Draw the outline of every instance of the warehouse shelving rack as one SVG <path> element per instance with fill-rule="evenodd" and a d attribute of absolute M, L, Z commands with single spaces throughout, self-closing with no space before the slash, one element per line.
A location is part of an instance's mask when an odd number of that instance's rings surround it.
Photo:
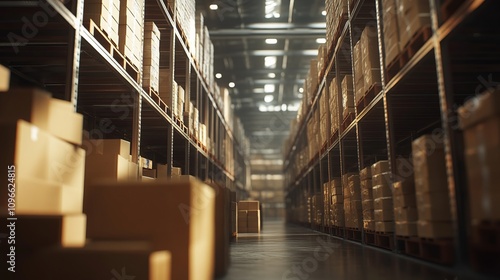
<path fill-rule="evenodd" d="M 464 147 L 462 133 L 458 126 L 457 109 L 468 99 L 492 87 L 498 87 L 500 79 L 500 27 L 495 19 L 499 6 L 498 1 L 478 0 L 430 0 L 431 16 L 430 36 L 415 46 L 415 52 L 396 73 L 388 74 L 384 61 L 382 7 L 381 0 L 350 0 L 348 4 L 349 13 L 335 46 L 330 52 L 325 76 L 320 81 L 312 103 L 298 127 L 296 134 L 292 135 L 290 150 L 285 151 L 284 168 L 288 211 L 297 210 L 307 202 L 307 197 L 321 192 L 321 185 L 348 172 L 357 172 L 380 160 L 389 160 L 394 182 L 404 178 L 404 170 L 398 167 L 398 162 L 409 159 L 411 152 L 411 141 L 424 134 L 435 133 L 443 136 L 447 166 L 448 185 L 455 236 L 446 246 L 451 247 L 452 258 L 432 259 L 421 256 L 425 264 L 446 270 L 453 268 L 453 272 L 462 275 L 471 275 L 476 279 L 489 277 L 487 269 L 493 269 L 493 273 L 498 273 L 494 264 L 481 257 L 485 249 L 471 249 L 468 244 L 470 223 L 467 219 L 468 214 L 466 172 L 464 164 Z M 382 70 L 380 91 L 376 92 L 366 106 L 358 107 L 351 123 L 340 125 L 340 133 L 330 134 L 331 139 L 327 143 L 327 148 L 323 149 L 299 171 L 294 167 L 301 158 L 299 152 L 307 146 L 306 127 L 308 120 L 316 114 L 320 95 L 329 93 L 329 87 L 333 77 L 337 78 L 340 93 L 340 76 L 353 73 L 352 50 L 360 35 L 360 30 L 366 25 L 377 26 L 380 64 Z M 354 240 L 345 227 L 318 227 L 289 213 L 290 221 L 320 230 L 343 239 Z M 383 248 L 403 257 L 405 252 L 398 246 L 397 237 L 393 234 L 388 236 Z M 367 242 L 367 234 L 361 229 L 362 237 L 358 242 L 365 246 L 374 242 Z M 344 119 L 339 111 L 340 121 Z"/>
<path fill-rule="evenodd" d="M 194 175 L 202 180 L 210 179 L 232 190 L 246 191 L 249 174 L 249 165 L 246 153 L 241 148 L 230 127 L 230 120 L 224 118 L 222 110 L 215 100 L 214 90 L 202 76 L 183 36 L 171 8 L 162 0 L 145 0 L 145 21 L 155 21 L 162 34 L 160 45 L 160 68 L 172 69 L 170 79 L 183 86 L 190 99 L 200 111 L 200 122 L 206 124 L 208 137 L 215 140 L 215 148 L 208 149 L 177 120 L 172 111 L 155 92 L 142 88 L 140 80 L 118 60 L 89 32 L 82 20 L 84 0 L 60 1 L 56 0 L 30 1 L 0 1 L 1 34 L 0 51 L 0 63 L 10 68 L 12 75 L 12 85 L 41 87 L 52 93 L 54 97 L 71 101 L 76 111 L 84 115 L 84 128 L 88 130 L 91 138 L 121 138 L 131 141 L 133 162 L 138 162 L 139 155 L 168 165 L 168 175 L 172 166 L 180 166 L 185 174 Z M 230 168 L 230 159 L 226 159 L 223 142 L 231 144 L 236 168 Z"/>

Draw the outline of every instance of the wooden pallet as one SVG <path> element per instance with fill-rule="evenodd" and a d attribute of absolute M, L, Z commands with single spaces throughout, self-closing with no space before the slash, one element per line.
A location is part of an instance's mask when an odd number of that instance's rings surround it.
<path fill-rule="evenodd" d="M 341 125 L 342 132 L 346 130 L 349 125 L 353 122 L 355 118 L 355 114 L 354 112 L 350 112 L 347 117 L 345 117 Z"/>
<path fill-rule="evenodd" d="M 363 96 L 359 102 L 357 103 L 356 107 L 358 114 L 364 110 L 373 100 L 381 90 L 381 84 L 377 83 L 374 83 Z"/>
<path fill-rule="evenodd" d="M 404 47 L 402 51 L 392 62 L 387 65 L 385 78 L 387 83 L 406 65 L 421 48 L 429 39 L 432 35 L 432 30 L 430 26 L 425 26 L 418 30 L 414 35 Z"/>
<path fill-rule="evenodd" d="M 453 239 L 432 239 L 426 238 L 414 237 L 396 236 L 397 250 L 404 254 L 422 259 L 427 261 L 436 263 L 444 265 L 452 265 L 454 262 L 454 252 Z"/>
<path fill-rule="evenodd" d="M 343 227 L 336 226 L 332 226 L 331 229 L 331 234 L 338 237 L 342 237 L 342 239 L 345 235 L 345 231 Z"/>
<path fill-rule="evenodd" d="M 150 87 L 143 87 L 143 88 L 145 91 L 155 102 L 162 110 L 163 111 L 168 114 L 168 107 L 165 103 L 161 98 L 156 90 L 155 90 Z"/>
<path fill-rule="evenodd" d="M 379 232 L 368 230 L 364 230 L 365 236 L 365 244 L 385 249 L 392 251 L 394 250 L 394 237 L 393 233 L 383 232 Z"/>
<path fill-rule="evenodd" d="M 88 29 L 91 34 L 110 55 L 120 66 L 124 68 L 129 75 L 138 83 L 140 83 L 140 75 L 139 68 L 133 65 L 118 49 L 117 45 L 111 41 L 109 37 L 106 32 L 99 27 L 91 18 L 89 21 L 85 22 L 85 25 Z"/>
<path fill-rule="evenodd" d="M 462 4 L 463 4 L 468 0 L 444 0 L 441 6 L 441 11 L 443 22 L 450 18 L 459 8 Z"/>
<path fill-rule="evenodd" d="M 362 233 L 360 229 L 352 228 L 346 228 L 346 238 L 350 240 L 361 242 L 362 240 Z"/>

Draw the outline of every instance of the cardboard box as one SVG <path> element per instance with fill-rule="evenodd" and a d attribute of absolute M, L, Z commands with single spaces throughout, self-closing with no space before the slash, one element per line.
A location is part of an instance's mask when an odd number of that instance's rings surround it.
<path fill-rule="evenodd" d="M 157 170 L 156 174 L 158 179 L 168 179 L 168 177 L 167 173 L 168 165 L 164 164 L 159 164 L 158 162 L 156 171 Z"/>
<path fill-rule="evenodd" d="M 375 231 L 376 227 L 375 229 L 375 221 L 371 220 L 363 220 L 363 228 L 367 230 L 374 231 Z"/>
<path fill-rule="evenodd" d="M 390 172 L 389 163 L 387 160 L 383 160 L 376 163 L 371 166 L 371 171 L 372 177 L 378 174 L 387 173 L 385 172 Z"/>
<path fill-rule="evenodd" d="M 238 209 L 241 210 L 251 210 L 256 211 L 254 210 L 259 210 L 259 201 L 239 201 L 238 204 Z"/>
<path fill-rule="evenodd" d="M 82 143 L 83 119 L 82 115 L 74 112 L 74 106 L 69 102 L 52 98 L 49 103 L 49 108 L 48 131 L 51 134 L 63 140 L 76 145 L 81 145 Z"/>
<path fill-rule="evenodd" d="M 91 139 L 84 141 L 84 147 L 87 152 L 87 155 L 99 154 L 104 155 L 119 155 L 124 158 L 128 160 L 130 156 L 131 147 L 130 142 L 122 139 Z"/>
<path fill-rule="evenodd" d="M 247 228 L 249 233 L 259 233 L 260 231 L 260 211 L 258 210 L 249 210 L 247 213 Z"/>
<path fill-rule="evenodd" d="M 363 181 L 367 180 L 372 178 L 371 169 L 371 167 L 369 166 L 365 168 L 360 171 L 360 180 Z"/>
<path fill-rule="evenodd" d="M 364 200 L 373 200 L 373 189 L 371 188 L 361 188 L 361 199 Z"/>
<path fill-rule="evenodd" d="M 88 237 L 94 240 L 138 239 L 150 241 L 154 250 L 169 250 L 172 255 L 172 279 L 208 280 L 212 279 L 214 270 L 214 260 L 215 190 L 190 176 L 183 176 L 174 180 L 157 180 L 151 183 L 136 183 L 102 184 L 89 188 L 85 201 L 85 212 L 88 218 L 87 231 Z"/>
<path fill-rule="evenodd" d="M 398 195 L 393 197 L 394 202 L 394 206 L 395 208 L 406 207 L 417 207 L 416 195 Z"/>
<path fill-rule="evenodd" d="M 83 214 L 70 214 L 68 215 L 17 215 L 17 221 L 15 221 L 16 245 L 16 251 L 24 251 L 37 250 L 54 246 L 65 248 L 74 247 L 84 247 L 86 239 L 86 216 Z"/>
<path fill-rule="evenodd" d="M 390 186 L 382 185 L 378 185 L 373 187 L 373 198 L 375 199 L 385 197 L 392 197 L 392 190 Z"/>
<path fill-rule="evenodd" d="M 372 185 L 373 187 L 378 186 L 385 186 L 389 188 L 389 190 L 392 185 L 391 173 L 387 172 L 383 172 L 385 173 L 381 173 L 373 175 L 372 180 Z"/>
<path fill-rule="evenodd" d="M 447 204 L 418 204 L 418 214 L 419 220 L 428 221 L 452 221 L 450 207 L 449 203 Z"/>
<path fill-rule="evenodd" d="M 150 159 L 148 159 L 144 157 L 140 157 L 139 160 L 139 166 L 140 166 L 144 169 L 153 169 L 153 161 Z"/>
<path fill-rule="evenodd" d="M 442 141 L 439 137 L 431 135 L 425 135 L 413 141 L 412 146 L 413 161 L 414 167 L 415 186 L 416 192 L 432 192 L 447 191 L 448 189 L 447 176 L 444 149 Z"/>
<path fill-rule="evenodd" d="M 161 251 L 156 251 L 151 249 L 148 243 L 142 242 L 93 242 L 88 244 L 83 248 L 60 248 L 54 247 L 35 251 L 31 254 L 17 260 L 17 267 L 28 267 L 31 269 L 20 269 L 16 270 L 16 278 L 23 279 L 50 279 L 57 280 L 72 279 L 76 280 L 97 279 L 129 279 L 166 280 L 174 279 L 171 272 L 176 269 L 171 267 L 173 260 L 171 253 L 165 250 Z"/>
<path fill-rule="evenodd" d="M 409 208 L 394 208 L 394 216 L 396 221 L 403 222 L 409 222 L 416 221 L 418 218 L 418 213 L 417 208 L 411 207 L 407 207 Z"/>
<path fill-rule="evenodd" d="M 393 221 L 394 219 L 394 210 L 392 209 L 385 209 L 381 210 L 374 210 L 374 219 L 376 222 Z"/>
<path fill-rule="evenodd" d="M 343 204 L 344 198 L 344 196 L 342 195 L 332 195 L 332 204 Z"/>
<path fill-rule="evenodd" d="M 363 209 L 362 214 L 363 220 L 373 220 L 374 222 L 375 218 L 375 214 L 373 209 Z"/>
<path fill-rule="evenodd" d="M 393 207 L 393 201 L 392 197 L 382 197 L 384 198 L 380 198 L 374 199 L 374 209 L 377 210 L 392 209 Z"/>
<path fill-rule="evenodd" d="M 142 171 L 142 176 L 144 176 L 152 178 L 156 178 L 157 176 L 157 170 L 155 169 L 151 169 L 143 168 Z"/>
<path fill-rule="evenodd" d="M 49 114 L 51 98 L 51 94 L 45 91 L 34 88 L 12 88 L 6 93 L 0 94 L 0 120 L 5 121 L 15 122 L 20 119 L 30 123 L 35 126 L 45 131 L 49 132 Z"/>
<path fill-rule="evenodd" d="M 404 48 L 413 37 L 422 27 L 431 25 L 430 10 L 428 2 L 424 1 L 420 1 L 416 2 L 411 0 L 399 0 L 398 3 L 398 18 L 400 41 L 402 47 Z"/>
<path fill-rule="evenodd" d="M 417 206 L 428 204 L 431 205 L 441 205 L 446 208 L 450 209 L 450 200 L 448 192 L 443 192 L 423 193 L 417 192 L 416 195 Z"/>
<path fill-rule="evenodd" d="M 496 89 L 491 91 L 487 91 L 481 95 L 471 99 L 466 102 L 463 106 L 458 109 L 458 112 L 460 128 L 464 130 L 488 119 L 500 115 L 500 100 L 499 96 L 500 90 Z"/>
<path fill-rule="evenodd" d="M 367 210 L 372 210 L 376 209 L 374 207 L 374 201 L 372 200 L 363 200 L 362 203 L 362 209 Z"/>
<path fill-rule="evenodd" d="M 0 65 L 0 92 L 4 92 L 9 90 L 10 80 L 10 70 L 2 65 Z"/>
<path fill-rule="evenodd" d="M 451 222 L 435 222 L 423 221 L 419 220 L 417 224 L 418 237 L 429 238 L 451 238 L 454 236 L 453 231 L 453 226 Z"/>
<path fill-rule="evenodd" d="M 394 232 L 395 228 L 395 223 L 393 222 L 375 222 L 375 231 L 380 232 Z"/>
<path fill-rule="evenodd" d="M 182 176 L 182 169 L 179 167 L 172 167 L 171 173 L 172 171 L 172 176 Z"/>
<path fill-rule="evenodd" d="M 415 193 L 415 186 L 413 177 L 410 179 L 401 181 L 393 183 L 393 186 L 394 196 L 410 195 L 414 195 Z"/>
<path fill-rule="evenodd" d="M 85 186 L 89 186 L 97 183 L 98 184 L 104 181 L 112 182 L 133 180 L 134 178 L 132 173 L 136 165 L 132 164 L 125 158 L 119 155 L 107 155 L 91 154 L 86 157 L 85 172 Z"/>
<path fill-rule="evenodd" d="M 417 222 L 410 222 L 402 221 L 404 222 L 396 221 L 395 225 L 395 229 L 396 235 L 401 236 L 416 236 L 418 235 L 417 226 Z"/>

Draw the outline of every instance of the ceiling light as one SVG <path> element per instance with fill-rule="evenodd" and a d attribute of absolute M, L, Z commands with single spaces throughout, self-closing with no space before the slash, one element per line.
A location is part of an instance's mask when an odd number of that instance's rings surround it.
<path fill-rule="evenodd" d="M 301 87 L 301 89 L 300 87 L 298 91 L 300 92 L 298 93 L 303 93 L 304 91 L 305 90 Z"/>
<path fill-rule="evenodd" d="M 268 76 L 270 78 L 275 78 L 276 76 L 276 74 L 274 73 L 269 73 Z"/>
<path fill-rule="evenodd" d="M 288 111 L 293 111 L 291 112 L 298 111 L 300 105 L 298 104 L 300 103 L 294 103 L 296 104 L 291 105 L 293 104 L 288 105 Z"/>
<path fill-rule="evenodd" d="M 282 104 L 281 109 L 283 111 L 287 111 L 287 105 L 286 104 Z"/>
<path fill-rule="evenodd" d="M 324 38 L 317 38 L 316 41 L 318 44 L 322 44 L 326 43 L 326 39 Z"/>
<path fill-rule="evenodd" d="M 265 43 L 268 44 L 277 44 L 277 39 L 273 38 L 269 38 L 265 40 Z"/>
<path fill-rule="evenodd" d="M 280 16 L 279 11 L 280 13 L 281 7 L 281 0 L 266 0 L 265 3 L 265 16 L 266 18 L 270 18 L 274 17 L 275 18 L 279 18 Z"/>
<path fill-rule="evenodd" d="M 266 56 L 265 59 L 265 67 L 268 68 L 274 68 L 276 67 L 277 57 L 275 56 Z"/>
<path fill-rule="evenodd" d="M 235 83 L 234 82 L 230 82 L 229 85 L 230 88 L 234 88 L 235 87 Z"/>
<path fill-rule="evenodd" d="M 266 84 L 264 87 L 265 94 L 266 93 L 271 93 L 275 91 L 275 85 L 273 84 Z"/>
<path fill-rule="evenodd" d="M 218 79 L 221 79 L 222 78 L 222 74 L 220 73 L 216 73 L 215 77 Z"/>
<path fill-rule="evenodd" d="M 322 13 L 323 16 L 326 16 L 327 14 L 326 10 L 323 10 Z"/>
<path fill-rule="evenodd" d="M 266 106 L 262 105 L 260 106 L 259 107 L 259 111 L 262 112 L 267 112 L 268 111 Z"/>
<path fill-rule="evenodd" d="M 216 4 L 212 4 L 209 6 L 210 10 L 217 10 L 218 9 L 218 5 Z"/>
<path fill-rule="evenodd" d="M 273 101 L 274 100 L 274 96 L 272 95 L 267 95 L 264 97 L 264 101 L 267 103 L 269 103 Z"/>
<path fill-rule="evenodd" d="M 281 106 L 277 105 L 278 106 L 274 106 L 274 111 L 279 112 L 281 110 Z"/>
<path fill-rule="evenodd" d="M 275 12 L 274 14 L 273 12 L 273 17 L 276 18 L 280 18 L 280 13 Z"/>

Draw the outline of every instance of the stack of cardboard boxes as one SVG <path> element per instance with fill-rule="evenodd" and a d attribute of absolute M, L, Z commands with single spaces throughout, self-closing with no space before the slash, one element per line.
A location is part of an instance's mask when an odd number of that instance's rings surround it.
<path fill-rule="evenodd" d="M 142 85 L 146 88 L 150 88 L 155 91 L 159 93 L 159 82 L 160 46 L 160 32 L 157 26 L 152 22 L 146 22 L 144 26 L 144 50 L 143 73 L 143 81 Z"/>
<path fill-rule="evenodd" d="M 398 25 L 397 8 L 396 0 L 382 0 L 383 16 L 383 34 L 384 38 L 385 58 L 385 65 L 387 66 L 395 60 L 401 51 L 400 41 L 399 34 L 399 28 L 405 28 Z"/>
<path fill-rule="evenodd" d="M 373 165 L 371 170 L 373 190 L 374 206 L 375 232 L 394 232 L 394 217 L 393 196 L 391 187 L 392 185 L 391 179 L 392 180 L 388 161 L 379 161 Z"/>
<path fill-rule="evenodd" d="M 307 86 L 308 87 L 304 88 L 307 93 L 307 100 L 308 104 L 312 104 L 312 102 L 314 99 L 317 93 L 318 83 L 318 62 L 315 58 L 310 61 L 310 66 L 307 78 L 306 77 Z"/>
<path fill-rule="evenodd" d="M 446 238 L 453 237 L 453 230 L 450 207 L 450 200 L 448 190 L 446 166 L 443 139 L 434 134 L 432 135 L 425 135 L 413 141 L 412 146 L 412 150 L 414 170 L 416 198 L 418 213 L 418 223 L 417 228 L 419 237 L 428 238 Z"/>
<path fill-rule="evenodd" d="M 351 75 L 345 75 L 343 79 L 341 84 L 342 94 L 342 114 L 344 119 L 347 118 L 350 113 L 354 113 L 355 112 L 354 105 L 354 97 L 353 84 L 353 80 Z"/>
<path fill-rule="evenodd" d="M 314 158 L 318 151 L 319 141 L 318 129 L 317 122 L 317 118 L 318 120 L 317 114 L 313 114 L 309 120 L 308 119 L 307 130 L 307 135 L 309 150 L 309 154 L 308 159 L 310 160 Z"/>
<path fill-rule="evenodd" d="M 322 148 L 329 140 L 330 133 L 329 122 L 329 109 L 328 105 L 329 105 L 328 99 L 327 92 L 324 87 L 321 93 L 320 99 L 319 101 L 320 123 L 320 144 Z"/>
<path fill-rule="evenodd" d="M 326 31 L 327 49 L 331 50 L 333 46 L 337 43 L 337 38 L 333 38 L 339 30 L 341 22 L 343 17 L 347 17 L 348 9 L 348 5 L 347 0 L 326 0 L 325 5 L 327 29 Z"/>
<path fill-rule="evenodd" d="M 91 19 L 100 29 L 106 33 L 109 39 L 115 46 L 119 46 L 119 31 L 120 9 L 120 0 L 86 0 L 84 7 L 84 14 L 83 18 L 84 24 L 88 26 Z"/>
<path fill-rule="evenodd" d="M 9 89 L 10 81 L 10 70 L 2 65 L 0 65 L 0 92 L 4 92 L 8 90 Z"/>
<path fill-rule="evenodd" d="M 374 26 L 366 26 L 362 33 L 360 41 L 361 41 L 361 49 L 363 76 L 364 80 L 363 85 L 363 89 L 362 91 L 364 96 L 369 91 L 372 86 L 381 84 L 381 73 L 379 56 L 377 28 Z M 378 92 L 374 93 L 378 95 Z M 358 100 L 358 97 L 355 99 Z"/>
<path fill-rule="evenodd" d="M 323 215 L 324 209 L 323 198 L 321 194 L 316 194 L 312 196 L 312 215 L 313 213 L 312 223 L 317 226 L 323 225 Z"/>
<path fill-rule="evenodd" d="M 321 44 L 318 49 L 318 54 L 317 58 L 318 64 L 317 68 L 318 70 L 318 79 L 320 82 L 322 78 L 321 74 L 325 71 L 323 71 L 327 66 L 328 60 L 327 53 L 327 49 L 325 44 Z"/>
<path fill-rule="evenodd" d="M 196 34 L 195 17 L 196 9 L 195 0 L 168 0 L 168 3 L 173 10 L 175 11 L 176 19 L 185 35 L 188 42 L 189 48 L 191 53 L 194 54 L 197 46 L 195 46 L 195 38 Z"/>
<path fill-rule="evenodd" d="M 331 135 L 338 131 L 339 127 L 339 109 L 338 105 L 339 95 L 338 81 L 337 78 L 333 78 L 329 86 L 330 93 L 329 98 L 329 104 L 331 120 L 330 122 L 331 126 Z"/>
<path fill-rule="evenodd" d="M 144 18 L 144 0 L 121 0 L 120 3 L 119 32 L 119 49 L 130 62 L 133 65 L 138 68 L 139 72 L 142 73 L 143 59 Z"/>
<path fill-rule="evenodd" d="M 372 176 L 371 173 L 371 166 L 365 168 L 360 171 L 361 189 L 361 194 L 363 217 L 363 228 L 366 230 L 375 231 L 374 205 L 373 198 Z"/>
<path fill-rule="evenodd" d="M 328 228 L 331 224 L 331 219 L 330 215 L 331 205 L 330 185 L 330 182 L 326 182 L 322 184 L 323 202 L 324 207 L 323 212 L 323 225 Z"/>
<path fill-rule="evenodd" d="M 358 229 L 362 229 L 362 214 L 361 195 L 360 182 L 359 175 L 352 173 L 347 173 L 342 176 L 342 180 L 344 193 L 344 200 L 345 222 L 345 226 L 349 228 Z"/>
<path fill-rule="evenodd" d="M 413 176 L 398 182 L 393 183 L 395 228 L 396 235 L 401 236 L 417 236 L 417 224 L 418 216 L 416 199 L 415 192 L 415 187 L 414 180 Z"/>
<path fill-rule="evenodd" d="M 343 227 L 345 224 L 344 201 L 344 197 L 342 193 L 342 187 L 340 178 L 336 178 L 331 181 L 330 182 L 331 204 L 331 222 L 334 226 L 339 227 Z"/>
<path fill-rule="evenodd" d="M 260 233 L 260 218 L 259 201 L 239 201 L 237 206 L 238 212 L 238 233 Z"/>
<path fill-rule="evenodd" d="M 472 225 L 476 226 L 484 222 L 496 221 L 500 220 L 500 196 L 499 169 L 500 165 L 499 146 L 498 140 L 500 135 L 499 124 L 500 93 L 497 89 L 496 91 L 487 92 L 480 96 L 470 100 L 464 106 L 459 109 L 460 125 L 464 132 L 466 164 L 468 181 L 468 189 L 470 216 Z"/>

